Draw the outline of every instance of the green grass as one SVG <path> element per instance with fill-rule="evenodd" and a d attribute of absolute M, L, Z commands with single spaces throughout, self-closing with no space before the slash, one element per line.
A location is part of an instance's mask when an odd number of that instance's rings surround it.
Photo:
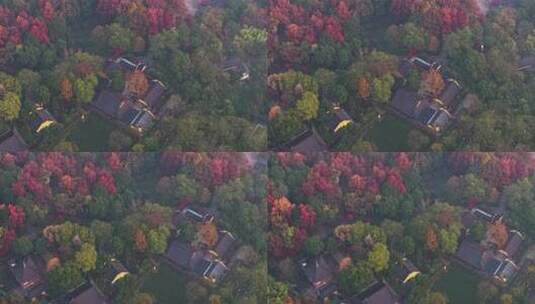
<path fill-rule="evenodd" d="M 454 263 L 451 263 L 447 272 L 435 283 L 434 289 L 443 293 L 448 297 L 450 303 L 478 303 L 477 292 L 477 287 L 479 282 L 479 278 L 476 274 L 472 273 L 458 265 Z"/>
<path fill-rule="evenodd" d="M 150 275 L 149 277 L 145 279 L 142 290 L 149 293 L 154 296 L 159 304 L 167 304 L 186 303 L 186 292 L 185 287 L 187 283 L 187 278 L 180 273 L 174 270 L 168 265 L 165 263 L 161 263 L 158 272 Z"/>
<path fill-rule="evenodd" d="M 4 263 L 2 266 L 0 263 L 0 297 L 1 299 L 3 295 L 7 294 L 8 291 L 15 287 L 15 283 L 14 279 L 11 275 L 8 268 L 7 263 Z"/>
<path fill-rule="evenodd" d="M 119 128 L 98 115 L 94 113 L 88 113 L 85 121 L 79 121 L 72 129 L 68 139 L 77 145 L 80 151 L 104 152 L 109 150 L 109 136 L 112 131 Z"/>
<path fill-rule="evenodd" d="M 407 123 L 396 117 L 391 115 L 386 115 L 383 120 L 375 124 L 368 132 L 367 136 L 368 140 L 376 145 L 379 151 L 385 152 L 404 151 L 409 151 L 411 150 L 408 144 L 408 134 L 412 127 Z"/>
<path fill-rule="evenodd" d="M 7 123 L 0 119 L 0 135 L 4 133 L 9 131 L 10 129 L 10 125 Z"/>

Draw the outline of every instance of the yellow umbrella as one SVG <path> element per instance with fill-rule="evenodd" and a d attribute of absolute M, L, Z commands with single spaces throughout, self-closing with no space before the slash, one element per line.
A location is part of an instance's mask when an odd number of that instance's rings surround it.
<path fill-rule="evenodd" d="M 55 122 L 52 120 L 48 120 L 44 122 L 38 127 L 38 128 L 36 132 L 38 133 L 54 124 Z"/>
<path fill-rule="evenodd" d="M 339 130 L 344 128 L 351 124 L 352 122 L 352 120 L 344 120 L 340 122 L 335 129 L 334 132 L 338 132 Z"/>
<path fill-rule="evenodd" d="M 111 283 L 113 284 L 117 281 L 125 277 L 129 274 L 129 272 L 123 271 L 116 275 L 114 279 L 113 279 Z"/>
<path fill-rule="evenodd" d="M 404 284 L 409 281 L 413 279 L 421 273 L 418 271 L 414 271 L 412 272 L 405 278 L 403 282 Z"/>

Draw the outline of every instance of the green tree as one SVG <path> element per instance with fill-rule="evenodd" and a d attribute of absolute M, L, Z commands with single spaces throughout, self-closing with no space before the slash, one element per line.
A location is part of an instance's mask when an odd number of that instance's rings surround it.
<path fill-rule="evenodd" d="M 147 293 L 140 293 L 136 295 L 136 296 L 133 303 L 136 304 L 151 304 L 155 303 L 155 300 L 153 296 Z"/>
<path fill-rule="evenodd" d="M 483 179 L 472 173 L 470 173 L 458 178 L 455 176 L 451 178 L 448 182 L 448 189 L 450 193 L 452 199 L 458 202 L 463 204 L 472 199 L 476 199 L 483 200 L 487 197 L 489 190 L 487 185 Z"/>
<path fill-rule="evenodd" d="M 115 129 L 117 130 L 112 131 L 109 136 L 109 146 L 112 152 L 113 151 L 128 151 L 129 149 L 132 145 L 133 141 L 131 136 L 123 131 L 119 129 Z"/>
<path fill-rule="evenodd" d="M 381 223 L 381 227 L 385 233 L 389 242 L 389 247 L 391 247 L 393 243 L 394 244 L 398 244 L 403 239 L 404 233 L 404 227 L 402 223 L 390 220 L 391 219 L 386 219 Z"/>
<path fill-rule="evenodd" d="M 199 283 L 195 281 L 190 281 L 186 286 L 186 294 L 188 301 L 188 303 L 206 303 L 206 299 L 208 296 L 208 290 L 203 286 Z"/>
<path fill-rule="evenodd" d="M 247 201 L 234 201 L 236 202 L 228 203 L 222 206 L 221 211 L 223 218 L 224 228 L 234 232 L 240 240 L 247 244 L 249 244 L 259 251 L 263 251 L 266 245 L 265 240 L 265 230 L 266 219 L 263 212 L 255 205 Z"/>
<path fill-rule="evenodd" d="M 470 232 L 471 236 L 477 241 L 482 241 L 485 237 L 487 229 L 486 225 L 484 223 L 478 222 L 471 228 Z"/>
<path fill-rule="evenodd" d="M 77 253 L 76 251 L 75 258 L 76 264 L 83 273 L 93 270 L 96 267 L 97 253 L 94 246 L 85 242 Z"/>
<path fill-rule="evenodd" d="M 458 235 L 456 232 L 443 229 L 442 228 L 439 232 L 439 237 L 440 249 L 443 254 L 454 254 L 457 248 L 458 244 Z"/>
<path fill-rule="evenodd" d="M 133 46 L 134 34 L 130 29 L 122 26 L 118 23 L 113 23 L 107 26 L 106 25 L 107 43 L 111 49 L 118 49 L 127 51 L 131 50 Z"/>
<path fill-rule="evenodd" d="M 150 252 L 156 254 L 163 254 L 167 248 L 167 241 L 170 234 L 170 229 L 166 226 L 161 226 L 157 229 L 153 229 L 148 232 L 148 243 Z"/>
<path fill-rule="evenodd" d="M 410 22 L 403 25 L 403 28 L 401 37 L 401 41 L 405 48 L 410 49 L 424 49 L 426 42 L 426 34 L 424 30 L 413 23 Z"/>
<path fill-rule="evenodd" d="M 383 103 L 389 103 L 392 93 L 392 88 L 395 82 L 394 76 L 388 74 L 380 78 L 374 78 L 372 86 L 372 97 L 376 100 Z"/>
<path fill-rule="evenodd" d="M 532 237 L 535 237 L 535 189 L 533 184 L 529 178 L 525 178 L 511 185 L 504 190 L 504 201 L 506 201 L 510 210 L 510 217 L 514 225 L 518 227 Z"/>
<path fill-rule="evenodd" d="M 50 100 L 51 96 L 50 90 L 46 86 L 42 85 L 41 85 L 37 87 L 35 91 L 35 97 L 34 95 L 35 100 L 39 103 L 48 104 Z"/>
<path fill-rule="evenodd" d="M 307 255 L 310 256 L 316 256 L 320 254 L 323 250 L 324 249 L 324 245 L 320 237 L 318 236 L 312 236 L 305 241 L 305 250 Z"/>
<path fill-rule="evenodd" d="M 94 220 L 91 224 L 90 228 L 92 232 L 95 236 L 95 240 L 98 248 L 102 249 L 111 248 L 112 242 L 113 230 L 113 226 L 109 223 L 102 221 L 98 220 Z"/>
<path fill-rule="evenodd" d="M 124 89 L 125 83 L 125 79 L 124 74 L 122 71 L 118 70 L 113 70 L 108 76 L 111 81 L 111 84 L 114 91 L 120 92 Z"/>
<path fill-rule="evenodd" d="M 42 50 L 38 41 L 33 37 L 28 37 L 20 47 L 16 49 L 15 54 L 15 59 L 16 63 L 22 66 L 33 68 L 37 67 L 38 64 L 42 58 Z"/>
<path fill-rule="evenodd" d="M 284 144 L 294 136 L 298 135 L 300 131 L 304 129 L 305 125 L 299 114 L 296 110 L 291 110 L 287 112 L 280 115 L 274 120 L 270 123 L 269 128 L 269 137 L 271 145 L 277 145 Z"/>
<path fill-rule="evenodd" d="M 315 93 L 309 92 L 305 92 L 300 100 L 297 101 L 297 109 L 301 116 L 304 120 L 308 120 L 315 119 L 318 115 L 319 106 L 319 102 L 318 98 Z"/>
<path fill-rule="evenodd" d="M 22 91 L 22 87 L 19 81 L 14 77 L 5 73 L 0 71 L 0 92 L 4 93 L 7 92 L 12 92 L 19 96 L 21 95 Z"/>
<path fill-rule="evenodd" d="M 409 132 L 407 141 L 408 145 L 411 149 L 411 151 L 425 151 L 431 142 L 431 139 L 425 134 L 421 131 L 417 129 L 414 129 Z"/>
<path fill-rule="evenodd" d="M 239 34 L 235 36 L 234 41 L 235 46 L 245 54 L 252 56 L 265 53 L 266 49 L 266 45 L 268 34 L 266 30 L 250 26 L 246 26 L 240 30 Z"/>
<path fill-rule="evenodd" d="M 526 39 L 525 44 L 526 52 L 527 50 L 530 54 L 535 55 L 535 30 L 530 34 L 528 35 Z"/>
<path fill-rule="evenodd" d="M 483 281 L 478 284 L 477 291 L 477 295 L 480 301 L 480 303 L 486 303 L 492 299 L 496 298 L 496 297 L 499 293 L 498 289 L 494 284 L 489 281 Z"/>
<path fill-rule="evenodd" d="M 140 295 L 139 291 L 141 283 L 141 280 L 135 275 L 130 274 L 123 279 L 119 280 L 116 285 L 117 294 L 114 300 L 114 303 L 122 304 L 126 304 L 135 303 L 135 299 L 137 299 Z"/>
<path fill-rule="evenodd" d="M 402 240 L 401 246 L 403 251 L 405 255 L 410 255 L 414 254 L 416 248 L 416 244 L 413 238 L 409 236 L 405 236 Z"/>
<path fill-rule="evenodd" d="M 7 121 L 11 121 L 17 119 L 19 115 L 21 108 L 21 104 L 20 97 L 16 94 L 12 92 L 6 92 L 2 95 L 0 91 L 0 118 Z"/>
<path fill-rule="evenodd" d="M 343 292 L 347 294 L 356 294 L 360 292 L 371 283 L 374 279 L 373 271 L 368 263 L 362 261 L 355 264 L 345 268 L 339 273 L 338 277 L 338 281 L 339 285 Z"/>
<path fill-rule="evenodd" d="M 423 28 L 419 27 L 413 22 L 408 22 L 400 26 L 392 27 L 388 29 L 389 39 L 394 40 L 397 44 L 403 48 L 410 50 L 414 49 L 417 50 L 423 50 L 426 46 L 427 38 L 427 34 Z"/>
<path fill-rule="evenodd" d="M 368 254 L 368 262 L 370 266 L 375 272 L 379 272 L 384 270 L 388 268 L 388 263 L 390 258 L 390 254 L 386 245 L 378 242 Z"/>
<path fill-rule="evenodd" d="M 200 189 L 200 185 L 193 179 L 189 176 L 185 174 L 180 174 L 175 177 L 176 181 L 175 196 L 178 200 L 192 199 L 196 198 L 198 193 Z"/>
<path fill-rule="evenodd" d="M 500 298 L 500 303 L 503 304 L 513 304 L 513 296 L 510 294 L 502 294 Z"/>
<path fill-rule="evenodd" d="M 83 79 L 77 79 L 74 83 L 74 93 L 77 101 L 83 103 L 87 103 L 91 102 L 95 94 L 95 88 L 98 83 L 97 77 L 93 74 L 87 76 Z"/>
<path fill-rule="evenodd" d="M 56 297 L 64 294 L 68 291 L 76 287 L 82 283 L 83 279 L 82 274 L 78 267 L 77 267 L 71 263 L 68 263 L 63 266 L 58 267 L 48 273 L 47 274 L 47 279 L 48 291 L 51 296 Z"/>
<path fill-rule="evenodd" d="M 32 93 L 36 91 L 41 81 L 41 75 L 38 73 L 29 69 L 21 69 L 17 74 L 17 79 L 20 84 L 23 89 L 24 87 L 24 95 L 27 96 L 31 95 Z"/>
<path fill-rule="evenodd" d="M 25 256 L 31 253 L 34 249 L 32 240 L 28 237 L 27 236 L 23 236 L 18 238 L 14 241 L 13 246 L 12 248 L 14 253 L 19 256 Z"/>
<path fill-rule="evenodd" d="M 446 296 L 439 292 L 429 292 L 422 302 L 422 304 L 447 304 L 448 302 L 448 300 Z"/>

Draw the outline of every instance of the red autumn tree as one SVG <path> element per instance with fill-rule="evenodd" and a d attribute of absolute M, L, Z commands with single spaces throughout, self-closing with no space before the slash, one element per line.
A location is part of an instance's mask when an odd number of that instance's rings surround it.
<path fill-rule="evenodd" d="M 110 168 L 113 172 L 119 171 L 122 167 L 122 162 L 119 153 L 113 152 L 109 154 L 108 155 L 106 158 L 107 163 Z"/>
<path fill-rule="evenodd" d="M 338 16 L 343 20 L 347 20 L 351 18 L 351 12 L 346 1 L 345 0 L 341 0 L 336 7 L 336 11 Z"/>
<path fill-rule="evenodd" d="M 355 176 L 351 177 L 350 183 L 351 189 L 356 190 L 357 193 L 359 193 L 363 192 L 366 188 L 367 185 L 366 178 L 363 177 L 359 175 L 353 175 Z"/>
<path fill-rule="evenodd" d="M 22 208 L 16 206 L 8 203 L 8 205 L 0 203 L 0 215 L 3 215 L 3 213 L 7 213 L 7 222 L 3 222 L 2 217 L 0 217 L 0 227 L 4 228 L 1 236 L 0 234 L 0 257 L 6 255 L 9 251 L 11 247 L 12 243 L 16 238 L 16 229 L 21 228 L 24 224 L 25 218 L 25 214 Z"/>
<path fill-rule="evenodd" d="M 299 215 L 299 223 L 301 228 L 307 229 L 311 229 L 315 225 L 316 221 L 316 213 L 314 209 L 311 206 L 303 204 L 298 205 Z"/>
<path fill-rule="evenodd" d="M 98 175 L 98 179 L 97 183 L 105 189 L 108 193 L 112 195 L 116 194 L 116 188 L 114 179 L 112 175 L 108 170 L 102 169 L 101 169 Z"/>
<path fill-rule="evenodd" d="M 468 26 L 473 21 L 478 21 L 481 17 L 480 5 L 477 0 L 450 0 L 446 1 L 414 0 L 393 0 L 391 4 L 391 12 L 400 18 L 407 18 L 413 16 L 419 17 L 424 28 L 436 34 L 446 34 Z"/>
<path fill-rule="evenodd" d="M 402 194 L 405 194 L 407 190 L 406 189 L 405 185 L 399 171 L 395 170 L 391 170 L 388 174 L 387 181 L 388 185 Z"/>
<path fill-rule="evenodd" d="M 402 172 L 406 171 L 410 169 L 412 165 L 412 161 L 410 159 L 408 154 L 401 152 L 403 153 L 398 153 L 395 158 L 396 164 L 400 171 Z"/>
<path fill-rule="evenodd" d="M 74 191 L 74 186 L 75 186 L 73 178 L 69 175 L 64 175 L 61 179 L 61 185 L 67 192 L 72 193 L 73 189 Z"/>
<path fill-rule="evenodd" d="M 50 21 L 54 18 L 55 14 L 55 9 L 51 1 L 49 0 L 40 0 L 39 2 L 41 10 L 41 12 L 46 21 Z"/>
<path fill-rule="evenodd" d="M 277 153 L 276 155 L 278 162 L 282 167 L 286 168 L 290 166 L 299 166 L 303 165 L 306 158 L 305 154 L 299 153 Z"/>
<path fill-rule="evenodd" d="M 40 42 L 43 43 L 49 43 L 48 27 L 45 21 L 30 15 L 27 11 L 23 9 L 17 12 L 12 11 L 8 7 L 0 5 L 0 48 L 4 47 L 9 43 L 16 45 L 22 44 L 22 38 L 24 33 L 28 32 Z M 50 6 L 45 4 L 47 10 L 42 13 L 46 13 L 45 18 L 50 17 L 51 12 L 50 10 Z"/>
<path fill-rule="evenodd" d="M 146 0 L 142 1 L 130 0 L 99 0 L 97 4 L 97 11 L 102 15 L 109 18 L 120 15 L 125 16 L 130 23 L 134 25 L 134 29 L 148 34 L 153 35 L 172 28 L 176 26 L 178 22 L 186 17 L 188 13 L 184 0 Z"/>
<path fill-rule="evenodd" d="M 12 229 L 16 229 L 22 227 L 24 224 L 25 218 L 25 214 L 22 208 L 16 206 L 9 203 L 8 207 L 9 227 Z"/>

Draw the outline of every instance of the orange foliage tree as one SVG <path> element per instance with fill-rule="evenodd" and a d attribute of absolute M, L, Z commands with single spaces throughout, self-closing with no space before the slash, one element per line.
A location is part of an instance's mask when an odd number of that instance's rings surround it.
<path fill-rule="evenodd" d="M 358 79 L 357 84 L 357 89 L 360 97 L 364 99 L 367 99 L 370 95 L 370 87 L 369 82 L 366 78 L 362 77 Z"/>
<path fill-rule="evenodd" d="M 271 213 L 270 220 L 271 224 L 275 227 L 281 227 L 285 225 L 289 219 L 293 208 L 294 208 L 294 204 L 290 202 L 287 197 L 283 197 L 276 199 L 272 202 L 271 209 Z"/>
<path fill-rule="evenodd" d="M 73 88 L 72 84 L 70 80 L 66 78 L 65 78 L 61 81 L 60 88 L 61 94 L 63 98 L 67 101 L 70 101 L 72 98 L 74 94 L 73 93 Z"/>
<path fill-rule="evenodd" d="M 205 223 L 200 225 L 196 235 L 195 243 L 198 244 L 203 244 L 207 246 L 208 247 L 212 247 L 216 245 L 218 240 L 218 234 L 217 229 L 214 223 Z"/>
<path fill-rule="evenodd" d="M 422 77 L 421 88 L 420 88 L 422 93 L 427 94 L 434 96 L 438 96 L 445 88 L 445 83 L 443 78 L 440 72 L 436 70 L 432 69 L 423 73 Z"/>
<path fill-rule="evenodd" d="M 438 239 L 437 235 L 435 231 L 432 227 L 428 227 L 427 229 L 426 236 L 426 244 L 427 248 L 431 251 L 435 251 L 438 247 Z"/>
<path fill-rule="evenodd" d="M 138 229 L 135 232 L 134 237 L 136 248 L 138 251 L 143 252 L 146 250 L 148 244 L 147 242 L 145 233 L 142 230 Z"/>
<path fill-rule="evenodd" d="M 141 71 L 134 71 L 128 75 L 125 83 L 126 89 L 125 87 L 126 92 L 130 93 L 135 94 L 138 96 L 144 96 L 148 90 L 149 86 L 148 80 L 145 74 Z"/>
<path fill-rule="evenodd" d="M 497 245 L 497 247 L 501 249 L 504 248 L 507 243 L 508 237 L 508 230 L 505 224 L 501 222 L 496 222 L 494 223 L 489 225 L 487 232 L 487 239 L 491 242 Z"/>

